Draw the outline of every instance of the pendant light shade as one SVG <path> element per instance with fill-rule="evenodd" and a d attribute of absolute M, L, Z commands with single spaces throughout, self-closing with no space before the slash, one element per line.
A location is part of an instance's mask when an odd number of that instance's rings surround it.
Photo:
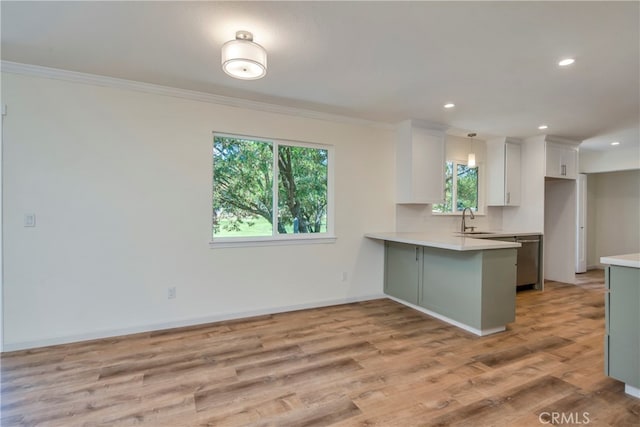
<path fill-rule="evenodd" d="M 253 80 L 262 78 L 266 75 L 267 67 L 267 54 L 264 48 L 253 41 L 253 34 L 247 31 L 238 31 L 236 34 L 236 39 L 226 42 L 222 47 L 222 68 L 224 72 L 232 77 L 245 80 Z"/>
<path fill-rule="evenodd" d="M 468 161 L 467 165 L 469 168 L 473 168 L 476 167 L 476 163 L 475 154 L 473 153 L 469 153 L 468 157 Z"/>
<path fill-rule="evenodd" d="M 475 168 L 476 166 L 476 159 L 475 154 L 473 151 L 473 139 L 476 135 L 476 133 L 469 133 L 467 136 L 471 138 L 470 145 L 470 151 L 468 155 L 468 159 L 467 166 L 470 168 Z"/>

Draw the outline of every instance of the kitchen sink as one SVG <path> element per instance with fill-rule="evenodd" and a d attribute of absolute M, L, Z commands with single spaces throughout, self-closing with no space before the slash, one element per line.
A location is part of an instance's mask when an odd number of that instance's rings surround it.
<path fill-rule="evenodd" d="M 463 233 L 457 233 L 459 234 L 470 235 L 483 234 L 481 235 L 495 234 L 494 232 L 480 231 L 467 231 Z"/>

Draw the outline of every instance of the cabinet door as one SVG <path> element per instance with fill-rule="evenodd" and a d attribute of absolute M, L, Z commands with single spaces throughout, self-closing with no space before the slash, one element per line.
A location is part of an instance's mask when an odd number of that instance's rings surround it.
<path fill-rule="evenodd" d="M 413 195 L 416 201 L 427 203 L 441 203 L 444 197 L 444 165 L 445 161 L 444 144 L 444 137 L 438 132 L 435 133 L 427 129 L 417 127 L 413 127 L 413 152 L 412 163 Z"/>
<path fill-rule="evenodd" d="M 405 121 L 398 125 L 396 139 L 396 203 L 420 204 L 431 203 L 442 203 L 444 196 L 444 173 L 445 145 L 444 132 L 417 126 L 411 121 Z"/>
<path fill-rule="evenodd" d="M 485 171 L 487 191 L 487 206 L 504 206 L 506 201 L 505 196 L 505 151 L 506 149 L 504 140 L 489 140 L 485 142 L 487 147 L 486 156 L 486 166 Z"/>
<path fill-rule="evenodd" d="M 419 295 L 420 272 L 422 255 L 422 248 L 414 245 L 392 242 L 385 242 L 385 278 L 384 289 L 385 293 L 410 303 L 417 304 Z"/>
<path fill-rule="evenodd" d="M 564 147 L 562 154 L 562 160 L 561 165 L 565 168 L 560 172 L 564 172 L 563 177 L 571 179 L 577 179 L 578 172 L 577 167 L 578 159 L 578 155 L 577 150 L 572 147 Z"/>
<path fill-rule="evenodd" d="M 640 285 L 640 269 L 627 267 L 612 266 L 609 270 L 609 298 L 606 322 L 608 323 L 609 344 L 608 355 L 608 365 L 609 375 L 634 387 L 640 387 Z"/>
<path fill-rule="evenodd" d="M 520 205 L 521 195 L 521 150 L 520 145 L 507 142 L 505 152 L 505 197 L 504 201 L 506 206 L 516 206 Z"/>
<path fill-rule="evenodd" d="M 487 190 L 487 206 L 519 206 L 521 198 L 521 148 L 519 144 L 512 142 L 505 142 L 504 139 L 489 140 L 486 142 L 487 148 L 486 174 Z"/>
<path fill-rule="evenodd" d="M 577 179 L 577 171 L 578 155 L 577 150 L 575 147 L 565 144 L 561 144 L 550 142 L 546 142 L 546 176 L 548 177 L 572 179 Z"/>
<path fill-rule="evenodd" d="M 563 169 L 562 165 L 563 159 L 563 152 L 562 147 L 555 143 L 547 142 L 546 145 L 546 176 L 560 178 L 564 177 L 562 173 Z"/>

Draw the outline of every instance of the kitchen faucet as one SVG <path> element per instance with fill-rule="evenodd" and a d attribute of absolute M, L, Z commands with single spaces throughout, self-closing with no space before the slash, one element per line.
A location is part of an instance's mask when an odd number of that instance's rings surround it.
<path fill-rule="evenodd" d="M 468 207 L 467 207 L 463 209 L 462 213 L 461 232 L 461 233 L 465 233 L 467 229 L 471 229 L 472 231 L 476 228 L 474 227 L 468 227 L 466 226 L 465 217 L 465 213 L 468 209 L 470 214 L 470 219 L 474 219 L 475 217 L 473 211 Z"/>

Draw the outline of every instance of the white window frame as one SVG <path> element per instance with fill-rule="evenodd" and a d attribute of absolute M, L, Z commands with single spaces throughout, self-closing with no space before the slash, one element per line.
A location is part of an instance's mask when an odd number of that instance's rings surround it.
<path fill-rule="evenodd" d="M 457 165 L 467 165 L 468 161 L 465 159 L 446 159 L 445 162 L 453 162 L 454 179 L 452 185 L 452 208 L 456 210 L 448 212 L 441 212 L 433 211 L 433 203 L 432 208 L 432 215 L 439 216 L 459 216 L 462 214 L 462 210 L 457 210 L 457 203 L 455 203 L 457 198 Z M 475 165 L 478 170 L 478 204 L 477 211 L 474 211 L 474 215 L 478 215 L 482 216 L 485 215 L 484 193 L 485 181 L 484 164 L 480 162 Z"/>
<path fill-rule="evenodd" d="M 330 145 L 290 140 L 237 134 L 214 131 L 212 141 L 216 137 L 227 137 L 260 141 L 271 144 L 273 148 L 273 174 L 272 201 L 273 205 L 272 230 L 272 236 L 223 237 L 211 237 L 210 248 L 239 247 L 264 246 L 280 245 L 332 243 L 336 241 L 335 231 L 334 198 L 334 169 L 335 157 L 334 146 Z M 327 231 L 323 233 L 300 233 L 280 234 L 277 230 L 277 219 L 279 207 L 278 194 L 279 179 L 278 158 L 278 147 L 282 145 L 309 148 L 327 151 Z M 215 166 L 212 160 L 212 173 L 210 182 L 213 183 L 213 175 L 215 171 Z M 213 201 L 213 186 L 210 199 Z"/>

